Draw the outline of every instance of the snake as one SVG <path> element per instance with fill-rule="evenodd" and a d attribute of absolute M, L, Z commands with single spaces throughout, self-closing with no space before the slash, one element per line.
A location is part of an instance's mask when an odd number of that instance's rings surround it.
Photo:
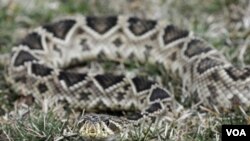
<path fill-rule="evenodd" d="M 35 28 L 31 31 L 23 38 L 13 46 L 10 59 L 8 64 L 6 77 L 16 91 L 21 94 L 33 96 L 35 100 L 40 100 L 45 98 L 52 97 L 59 101 L 67 103 L 68 107 L 84 109 L 86 111 L 94 111 L 93 113 L 85 114 L 79 118 L 78 126 L 80 135 L 87 138 L 98 139 L 108 138 L 125 132 L 131 129 L 131 127 L 144 121 L 149 121 L 154 122 L 154 119 L 171 121 L 175 119 L 175 116 L 183 107 L 175 98 L 171 92 L 162 84 L 156 81 L 137 75 L 132 76 L 121 73 L 100 72 L 87 69 L 83 70 L 74 68 L 73 66 L 81 67 L 84 62 L 89 62 L 103 58 L 107 60 L 122 63 L 128 61 L 152 64 L 159 68 L 162 67 L 166 72 L 170 72 L 178 75 L 181 80 L 181 97 L 193 97 L 200 103 L 205 106 L 211 107 L 215 106 L 222 109 L 229 109 L 235 106 L 249 107 L 250 103 L 250 68 L 243 68 L 237 67 L 227 60 L 221 52 L 201 38 L 196 36 L 193 32 L 174 25 L 162 20 L 155 20 L 126 16 L 109 16 L 103 17 L 78 15 L 62 18 Z M 105 111 L 107 110 L 117 112 L 127 111 L 132 108 L 135 109 L 130 116 L 118 116 L 107 113 L 98 114 L 98 111 Z"/>

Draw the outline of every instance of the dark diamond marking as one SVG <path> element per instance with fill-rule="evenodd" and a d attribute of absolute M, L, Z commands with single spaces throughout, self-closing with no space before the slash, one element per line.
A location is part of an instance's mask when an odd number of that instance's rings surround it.
<path fill-rule="evenodd" d="M 101 100 L 100 99 L 97 103 L 98 108 L 97 106 L 97 108 L 101 110 L 105 110 L 109 111 L 110 109 L 111 108 L 107 106 L 109 105 L 107 105 Z"/>
<path fill-rule="evenodd" d="M 120 47 L 123 43 L 121 39 L 119 38 L 118 38 L 113 41 L 113 42 L 116 47 Z"/>
<path fill-rule="evenodd" d="M 125 92 L 118 92 L 116 98 L 118 101 L 122 101 L 124 98 L 126 94 Z"/>
<path fill-rule="evenodd" d="M 123 86 L 124 90 L 127 91 L 131 88 L 131 85 L 127 84 L 128 85 Z"/>
<path fill-rule="evenodd" d="M 59 74 L 59 80 L 61 80 L 65 82 L 68 88 L 69 87 L 70 87 L 82 81 L 84 81 L 87 75 L 82 73 L 69 72 L 61 71 Z"/>
<path fill-rule="evenodd" d="M 39 83 L 37 88 L 40 93 L 44 93 L 45 92 L 48 90 L 48 86 L 47 88 L 46 84 L 42 83 Z"/>
<path fill-rule="evenodd" d="M 187 30 L 183 30 L 176 27 L 172 25 L 170 25 L 166 27 L 164 31 L 163 40 L 165 45 L 170 43 L 174 41 L 188 36 L 189 32 Z"/>
<path fill-rule="evenodd" d="M 199 63 L 197 67 L 197 72 L 201 74 L 210 69 L 216 67 L 214 66 L 219 66 L 225 64 L 222 62 L 218 62 L 220 61 L 209 58 L 206 58 L 202 59 Z"/>
<path fill-rule="evenodd" d="M 30 49 L 43 50 L 41 39 L 41 36 L 37 33 L 33 32 L 33 33 L 28 34 L 19 44 L 25 45 L 29 47 Z"/>
<path fill-rule="evenodd" d="M 121 82 L 122 82 L 125 77 L 122 75 L 114 75 L 107 73 L 108 74 L 103 74 L 97 75 L 94 77 L 98 83 L 102 86 L 102 88 L 106 89 L 110 87 L 111 86 L 115 85 Z"/>
<path fill-rule="evenodd" d="M 144 77 L 136 77 L 132 79 L 132 81 L 135 87 L 137 92 L 139 92 L 150 89 L 153 84 L 155 84 L 155 82 L 148 80 Z"/>
<path fill-rule="evenodd" d="M 76 34 L 80 35 L 78 34 L 83 34 L 84 32 L 85 31 L 81 28 L 77 28 L 76 33 Z"/>
<path fill-rule="evenodd" d="M 170 56 L 170 58 L 173 62 L 174 61 L 177 59 L 177 52 L 173 52 Z"/>
<path fill-rule="evenodd" d="M 155 34 L 153 34 L 150 38 L 151 41 L 155 41 L 157 39 L 158 35 L 157 33 Z"/>
<path fill-rule="evenodd" d="M 138 36 L 142 35 L 151 30 L 156 26 L 157 22 L 153 20 L 143 20 L 138 18 L 132 17 L 128 19 L 129 25 L 128 29 L 129 28 L 132 31 L 134 35 Z"/>
<path fill-rule="evenodd" d="M 49 32 L 53 33 L 55 37 L 62 39 L 65 39 L 66 36 L 69 31 L 74 25 L 77 22 L 73 20 L 63 20 L 61 21 L 60 21 L 53 23 L 45 25 L 42 27 L 44 28 Z"/>
<path fill-rule="evenodd" d="M 16 67 L 24 65 L 25 62 L 30 62 L 36 60 L 34 61 L 38 61 L 38 59 L 33 56 L 33 55 L 28 52 L 21 50 L 16 57 L 14 61 L 14 66 Z"/>
<path fill-rule="evenodd" d="M 210 79 L 215 81 L 216 82 L 220 80 L 222 80 L 220 76 L 217 71 L 213 72 L 212 72 L 210 76 Z"/>
<path fill-rule="evenodd" d="M 88 17 L 86 18 L 87 24 L 88 26 L 100 34 L 103 34 L 107 32 L 108 31 L 117 24 L 117 17 L 113 16 L 109 16 L 111 17 L 103 17 L 105 18 L 97 17 Z"/>
<path fill-rule="evenodd" d="M 83 92 L 79 94 L 80 96 L 80 100 L 87 101 L 85 100 L 90 100 L 89 95 L 90 97 L 91 93 L 87 93 Z"/>
<path fill-rule="evenodd" d="M 187 45 L 187 48 L 184 53 L 184 55 L 188 56 L 190 58 L 197 55 L 201 55 L 200 54 L 209 52 L 209 51 L 213 49 L 207 44 L 203 41 L 197 39 L 193 39 L 195 40 L 191 40 Z"/>
<path fill-rule="evenodd" d="M 235 81 L 240 80 L 244 80 L 250 76 L 250 68 L 246 68 L 242 69 L 233 67 L 228 67 L 230 68 L 226 68 L 225 70 L 230 77 Z"/>
<path fill-rule="evenodd" d="M 82 51 L 86 51 L 91 49 L 90 48 L 88 44 L 86 39 L 82 39 L 80 43 L 80 44 L 82 47 Z"/>
<path fill-rule="evenodd" d="M 159 99 L 162 100 L 170 97 L 168 92 L 158 87 L 154 89 L 153 90 L 149 99 L 151 102 Z"/>
<path fill-rule="evenodd" d="M 151 105 L 150 106 L 147 110 L 146 108 L 146 112 L 151 113 L 153 113 L 162 109 L 163 109 L 160 103 L 154 103 Z"/>
<path fill-rule="evenodd" d="M 51 75 L 51 74 L 53 70 L 53 69 L 50 68 L 40 64 L 32 64 L 31 69 L 32 73 L 36 75 L 37 76 L 45 77 L 46 76 Z"/>

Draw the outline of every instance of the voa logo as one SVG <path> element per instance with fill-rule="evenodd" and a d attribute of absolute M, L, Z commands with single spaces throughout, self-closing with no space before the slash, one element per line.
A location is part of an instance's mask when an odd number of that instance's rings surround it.
<path fill-rule="evenodd" d="M 240 129 L 226 129 L 227 135 L 229 136 L 233 135 L 234 136 L 246 136 L 245 130 L 244 129 L 238 130 Z"/>

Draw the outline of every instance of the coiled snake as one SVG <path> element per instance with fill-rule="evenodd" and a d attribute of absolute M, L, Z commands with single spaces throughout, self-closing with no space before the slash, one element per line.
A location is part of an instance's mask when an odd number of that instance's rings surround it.
<path fill-rule="evenodd" d="M 79 119 L 79 132 L 83 137 L 98 138 L 106 138 L 121 133 L 129 128 L 128 125 L 135 124 L 142 120 L 160 117 L 169 120 L 173 120 L 175 113 L 179 111 L 182 106 L 175 101 L 173 95 L 166 89 L 156 82 L 137 76 L 131 77 L 121 74 L 99 73 L 73 71 L 70 66 L 93 60 L 102 56 L 109 60 L 121 62 L 128 60 L 135 60 L 144 63 L 151 63 L 159 66 L 163 66 L 166 71 L 171 71 L 178 74 L 182 81 L 182 96 L 195 96 L 205 106 L 216 106 L 220 108 L 230 108 L 236 104 L 247 108 L 250 104 L 250 68 L 236 68 L 218 51 L 202 39 L 196 37 L 190 32 L 164 22 L 123 16 L 97 17 L 85 16 L 75 16 L 44 25 L 35 29 L 31 32 L 21 41 L 13 47 L 10 62 L 8 68 L 7 78 L 16 90 L 24 94 L 31 95 L 37 99 L 52 96 L 58 99 L 58 101 L 66 101 L 71 108 L 82 108 L 86 111 L 90 111 L 94 109 L 105 110 L 124 111 L 133 107 L 139 111 L 130 118 L 112 116 L 107 114 L 89 114 L 85 115 Z"/>

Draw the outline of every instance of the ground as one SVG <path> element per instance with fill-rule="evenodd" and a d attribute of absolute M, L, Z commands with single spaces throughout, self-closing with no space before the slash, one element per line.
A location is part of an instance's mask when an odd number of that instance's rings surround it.
<path fill-rule="evenodd" d="M 174 24 L 192 31 L 198 36 L 202 37 L 222 52 L 227 58 L 238 66 L 247 66 L 250 62 L 249 50 L 250 44 L 250 2 L 247 0 L 205 0 L 207 1 L 191 0 L 187 1 L 183 0 L 156 0 L 152 1 L 148 0 L 126 0 L 122 1 L 114 0 L 104 0 L 100 1 L 96 0 L 56 0 L 52 1 L 46 0 L 41 1 L 37 0 L 30 1 L 26 0 L 0 0 L 0 55 L 10 52 L 12 46 L 31 29 L 54 19 L 68 15 L 76 14 L 91 15 L 115 15 L 122 14 L 154 19 L 162 19 Z M 32 111 L 21 113 L 19 119 L 13 120 L 7 111 L 12 111 L 16 108 L 14 103 L 21 98 L 16 93 L 12 91 L 4 79 L 4 66 L 0 66 L 0 140 L 52 140 L 56 139 L 60 140 L 63 136 L 64 131 L 69 130 L 68 122 L 59 120 L 53 111 L 56 108 L 46 109 L 46 106 L 42 106 L 36 105 Z M 138 140 L 142 141 L 153 140 L 190 140 L 199 141 L 220 140 L 221 124 L 245 124 L 249 123 L 249 111 L 245 111 L 238 110 L 222 113 L 209 111 L 184 122 L 185 123 L 174 123 L 165 128 L 146 132 L 132 135 L 132 140 Z M 70 136 L 65 139 L 72 140 L 77 140 L 80 138 Z M 178 89 L 176 85 L 171 85 L 172 89 Z"/>

